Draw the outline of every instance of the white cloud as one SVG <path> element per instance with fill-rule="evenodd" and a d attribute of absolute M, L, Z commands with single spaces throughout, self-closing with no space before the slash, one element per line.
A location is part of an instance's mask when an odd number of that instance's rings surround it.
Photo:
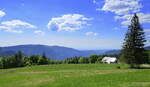
<path fill-rule="evenodd" d="M 36 34 L 43 35 L 46 33 L 44 31 L 38 30 L 33 32 Z"/>
<path fill-rule="evenodd" d="M 133 15 L 133 13 L 137 13 L 137 14 L 139 17 L 140 23 L 150 23 L 150 13 L 145 14 L 140 12 L 142 7 L 142 5 L 140 3 L 141 0 L 105 0 L 105 2 L 102 8 L 99 8 L 99 10 L 109 12 L 115 13 L 116 14 L 115 19 L 118 20 L 122 20 L 121 24 L 125 26 L 130 24 L 131 19 Z"/>
<path fill-rule="evenodd" d="M 83 26 L 88 25 L 87 21 L 93 20 L 90 18 L 88 18 L 83 15 L 79 14 L 67 14 L 65 15 L 64 15 L 60 17 L 56 17 L 51 19 L 48 24 L 47 26 L 49 30 L 50 29 L 56 31 L 74 31 L 79 30 L 83 28 Z"/>
<path fill-rule="evenodd" d="M 14 20 L 10 21 L 5 21 L 1 23 L 2 25 L 7 26 L 14 28 L 21 28 L 19 27 L 26 28 L 35 28 L 37 27 L 33 25 L 23 21 L 19 20 Z"/>
<path fill-rule="evenodd" d="M 24 31 L 12 29 L 10 27 L 4 26 L 0 26 L 0 30 L 3 30 L 7 32 L 11 32 L 18 33 L 22 33 Z"/>
<path fill-rule="evenodd" d="M 101 6 L 103 7 L 98 9 L 98 10 L 107 12 L 111 12 L 115 14 L 116 14 L 115 19 L 118 20 L 122 20 L 121 24 L 125 26 L 130 24 L 131 19 L 134 13 L 138 13 L 137 14 L 139 17 L 140 22 L 143 23 L 150 23 L 150 13 L 144 14 L 146 13 L 141 13 L 140 10 L 141 12 L 142 5 L 140 4 L 141 0 L 104 0 L 105 2 L 103 6 Z"/>
<path fill-rule="evenodd" d="M 96 36 L 98 35 L 98 33 L 92 32 L 86 32 L 86 35 L 89 36 L 91 35 Z"/>
<path fill-rule="evenodd" d="M 121 15 L 131 13 L 139 12 L 141 7 L 143 7 L 139 4 L 139 0 L 105 0 L 105 3 L 103 7 L 96 10 L 100 10 L 108 12 L 112 12 L 118 15 Z"/>
<path fill-rule="evenodd" d="M 6 13 L 5 12 L 0 10 L 0 17 L 2 17 L 6 15 Z"/>
<path fill-rule="evenodd" d="M 13 20 L 11 21 L 5 21 L 0 24 L 0 30 L 3 30 L 9 32 L 21 33 L 24 31 L 21 30 L 17 30 L 20 28 L 24 28 L 22 29 L 27 28 L 37 28 L 37 27 L 33 25 L 23 21 L 19 20 Z"/>
<path fill-rule="evenodd" d="M 149 33 L 150 33 L 150 29 L 145 29 L 144 32 Z"/>
<path fill-rule="evenodd" d="M 123 19 L 124 21 L 123 20 L 121 24 L 125 25 L 129 25 L 132 17 L 134 15 L 128 14 L 127 15 L 121 16 L 116 16 L 115 19 Z M 140 23 L 150 23 L 150 14 L 138 13 L 136 14 L 140 17 L 139 18 Z"/>

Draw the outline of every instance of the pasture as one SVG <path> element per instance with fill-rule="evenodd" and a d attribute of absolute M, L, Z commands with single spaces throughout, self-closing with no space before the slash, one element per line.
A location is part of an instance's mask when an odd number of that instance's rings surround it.
<path fill-rule="evenodd" d="M 19 68 L 5 69 L 0 69 L 0 87 L 150 87 L 150 70 L 148 69 L 129 69 L 127 65 L 109 64 L 111 65 L 103 64 L 61 64 L 59 65 L 51 65 L 35 66 Z M 120 69 L 116 67 L 121 66 L 121 69 Z"/>

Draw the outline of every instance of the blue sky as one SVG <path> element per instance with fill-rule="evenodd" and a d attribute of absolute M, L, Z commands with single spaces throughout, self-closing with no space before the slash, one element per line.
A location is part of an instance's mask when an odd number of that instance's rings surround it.
<path fill-rule="evenodd" d="M 150 10 L 149 12 L 150 4 L 150 0 L 12 0 L 14 1 L 6 0 L 0 0 L 0 46 L 8 46 L 26 44 L 37 44 L 52 45 L 56 45 L 75 48 L 78 49 L 120 49 L 122 45 L 125 34 L 127 30 L 127 26 L 130 24 L 130 20 L 133 14 L 137 13 L 140 18 L 140 22 L 145 30 L 147 41 L 146 45 L 150 45 L 149 41 L 150 33 Z"/>

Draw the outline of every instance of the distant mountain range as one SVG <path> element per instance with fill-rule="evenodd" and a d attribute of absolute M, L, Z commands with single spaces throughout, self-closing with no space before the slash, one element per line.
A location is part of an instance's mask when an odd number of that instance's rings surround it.
<path fill-rule="evenodd" d="M 53 59 L 60 60 L 64 60 L 62 59 L 78 56 L 89 56 L 93 54 L 99 54 L 97 55 L 103 54 L 107 51 L 105 50 L 79 50 L 71 48 L 58 46 L 54 46 L 40 45 L 17 45 L 17 46 L 1 47 L 0 50 L 0 56 L 11 56 L 15 54 L 16 52 L 21 51 L 25 56 L 36 55 L 42 55 L 43 53 L 47 54 L 45 55 Z"/>
<path fill-rule="evenodd" d="M 1 57 L 6 56 L 11 56 L 15 54 L 16 52 L 21 51 L 25 56 L 36 55 L 42 55 L 44 53 L 50 58 L 58 60 L 62 60 L 68 58 L 78 56 L 76 57 L 83 56 L 89 56 L 93 54 L 101 55 L 102 54 L 119 54 L 120 52 L 120 50 L 79 50 L 71 48 L 59 46 L 55 46 L 39 45 L 17 45 L 17 46 L 1 47 L 0 48 L 0 55 Z M 148 49 L 150 49 L 150 47 L 145 48 Z"/>

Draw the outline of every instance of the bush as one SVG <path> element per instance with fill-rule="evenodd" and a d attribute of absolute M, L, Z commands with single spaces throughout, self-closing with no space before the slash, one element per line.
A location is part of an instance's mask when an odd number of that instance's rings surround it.
<path fill-rule="evenodd" d="M 14 56 L 9 56 L 11 57 L 5 57 L 1 59 L 1 68 L 7 69 L 5 68 L 11 68 L 18 67 L 18 65 L 17 67 L 18 63 L 15 58 Z"/>
<path fill-rule="evenodd" d="M 89 58 L 89 62 L 92 63 L 96 63 L 97 59 L 98 59 L 98 55 L 91 55 Z"/>
<path fill-rule="evenodd" d="M 82 57 L 79 58 L 79 63 L 81 64 L 85 64 L 89 63 L 88 58 Z"/>
<path fill-rule="evenodd" d="M 40 65 L 48 64 L 48 60 L 42 57 L 39 57 L 38 62 L 39 66 Z"/>

